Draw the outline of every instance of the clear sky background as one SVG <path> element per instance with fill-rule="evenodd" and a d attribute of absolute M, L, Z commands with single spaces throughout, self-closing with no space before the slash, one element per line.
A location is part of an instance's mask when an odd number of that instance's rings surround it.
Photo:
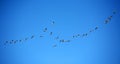
<path fill-rule="evenodd" d="M 120 64 L 120 12 L 120 0 L 0 0 L 0 64 Z M 98 30 L 88 34 L 88 36 L 84 37 L 72 38 L 73 35 L 86 33 L 90 30 L 96 28 L 94 27 L 98 26 Z M 15 44 L 11 44 L 3 45 L 5 41 L 18 40 L 19 40 L 22 39 L 22 42 L 18 42 Z M 116 13 L 108 24 L 104 24 L 104 21 L 111 15 L 113 15 L 113 11 L 116 11 Z M 58 35 L 60 39 L 70 40 L 70 42 L 62 43 L 59 42 L 59 40 L 55 40 L 55 36 L 56 38 Z M 47 32 L 43 32 L 43 28 L 48 28 Z M 34 39 L 29 39 L 32 35 L 34 35 Z M 23 40 L 27 37 L 29 38 L 27 41 Z M 49 35 L 50 32 L 53 32 L 53 35 Z M 56 24 L 51 24 L 52 21 L 56 22 L 54 23 Z M 39 37 L 40 35 L 45 36 L 43 37 Z M 53 45 L 58 45 L 54 48 Z"/>

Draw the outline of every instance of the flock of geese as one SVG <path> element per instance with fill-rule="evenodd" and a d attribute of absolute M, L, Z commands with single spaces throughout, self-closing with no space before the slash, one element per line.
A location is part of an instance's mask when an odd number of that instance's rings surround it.
<path fill-rule="evenodd" d="M 4 43 L 4 45 L 13 44 L 20 43 L 31 39 L 35 38 L 35 35 L 31 35 L 30 37 L 27 37 L 23 39 L 13 40 L 15 39 L 8 41 L 7 39 Z M 100 27 L 98 26 L 94 27 L 93 29 L 89 30 L 90 31 L 82 34 L 77 34 L 70 37 L 74 39 L 75 38 L 81 37 L 85 37 L 89 35 L 89 33 L 91 33 L 95 31 Z M 58 36 L 54 38 L 56 39 L 54 40 L 56 40 L 60 43 L 72 42 L 71 41 L 71 40 L 60 39 L 60 37 Z M 111 20 L 114 14 L 116 14 L 115 10 L 114 12 L 113 10 L 113 14 L 107 17 L 107 19 L 105 19 L 104 24 L 108 24 Z M 48 28 L 46 26 L 43 30 L 43 32 L 48 32 Z M 55 45 L 52 45 L 52 47 L 57 47 L 57 44 L 53 44 Z M 55 23 L 55 21 L 52 21 L 51 24 L 54 25 Z M 49 35 L 53 35 L 53 32 L 49 32 Z M 41 38 L 45 36 L 41 35 L 39 37 Z"/>

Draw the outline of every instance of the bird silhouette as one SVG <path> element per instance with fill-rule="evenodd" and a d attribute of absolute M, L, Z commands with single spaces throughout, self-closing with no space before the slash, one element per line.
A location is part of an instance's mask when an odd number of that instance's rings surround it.
<path fill-rule="evenodd" d="M 55 24 L 54 20 L 53 22 L 52 20 L 52 24 Z"/>
<path fill-rule="evenodd" d="M 74 34 L 73 37 L 74 38 L 75 38 Z"/>
<path fill-rule="evenodd" d="M 29 39 L 27 38 L 26 36 L 25 41 Z"/>
<path fill-rule="evenodd" d="M 18 42 L 18 40 L 15 41 Z"/>
<path fill-rule="evenodd" d="M 89 34 L 85 33 L 85 37 L 86 36 Z"/>
<path fill-rule="evenodd" d="M 66 40 L 63 42 L 70 42 L 70 40 Z"/>
<path fill-rule="evenodd" d="M 4 42 L 7 43 L 8 43 L 8 41 Z"/>
<path fill-rule="evenodd" d="M 55 45 L 54 43 L 53 47 L 57 47 L 56 43 Z"/>
<path fill-rule="evenodd" d="M 6 43 L 2 44 L 4 45 L 8 44 Z"/>
<path fill-rule="evenodd" d="M 90 33 L 94 31 L 92 28 L 89 32 L 90 32 Z"/>
<path fill-rule="evenodd" d="M 88 35 L 89 34 L 85 33 L 82 35 L 83 37 Z"/>
<path fill-rule="evenodd" d="M 86 34 L 81 35 L 84 37 L 85 35 Z"/>
<path fill-rule="evenodd" d="M 8 44 L 8 41 L 5 41 L 4 45 Z"/>
<path fill-rule="evenodd" d="M 52 33 L 54 32 L 50 32 L 50 35 L 54 34 Z"/>
<path fill-rule="evenodd" d="M 113 14 L 116 14 L 116 11 L 113 11 Z"/>
<path fill-rule="evenodd" d="M 60 42 L 64 42 L 64 39 L 61 39 Z"/>
<path fill-rule="evenodd" d="M 47 31 L 47 28 L 46 28 L 42 31 L 45 32 Z"/>
<path fill-rule="evenodd" d="M 14 44 L 18 42 L 16 41 L 14 41 Z"/>
<path fill-rule="evenodd" d="M 99 27 L 95 27 L 95 30 L 99 29 L 97 28 Z"/>
<path fill-rule="evenodd" d="M 19 42 L 22 42 L 22 40 L 19 40 Z"/>
<path fill-rule="evenodd" d="M 54 38 L 57 39 L 55 40 L 59 39 L 59 36 L 58 36 Z"/>
<path fill-rule="evenodd" d="M 14 40 L 11 40 L 11 42 L 14 42 Z"/>
<path fill-rule="evenodd" d="M 32 35 L 31 38 L 32 40 L 34 37 L 34 35 Z"/>
<path fill-rule="evenodd" d="M 40 37 L 45 37 L 41 35 L 40 35 Z"/>
<path fill-rule="evenodd" d="M 8 42 L 11 44 L 12 44 L 12 41 Z"/>
<path fill-rule="evenodd" d="M 80 34 L 77 34 L 77 36 L 80 36 Z"/>
<path fill-rule="evenodd" d="M 109 15 L 108 20 L 111 20 L 112 18 L 112 16 L 110 16 Z"/>
<path fill-rule="evenodd" d="M 105 24 L 108 24 L 109 20 L 107 18 L 105 21 Z"/>

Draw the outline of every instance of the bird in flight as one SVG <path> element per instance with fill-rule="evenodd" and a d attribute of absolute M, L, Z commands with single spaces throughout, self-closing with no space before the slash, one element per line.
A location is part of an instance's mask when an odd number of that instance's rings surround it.
<path fill-rule="evenodd" d="M 8 42 L 11 44 L 12 44 L 12 41 Z"/>
<path fill-rule="evenodd" d="M 32 35 L 31 38 L 32 40 L 34 37 L 34 35 Z"/>
<path fill-rule="evenodd" d="M 52 20 L 52 24 L 55 24 L 54 20 L 53 22 Z"/>
<path fill-rule="evenodd" d="M 85 36 L 89 35 L 87 34 L 86 32 Z"/>
<path fill-rule="evenodd" d="M 113 11 L 113 14 L 116 14 L 116 11 Z"/>
<path fill-rule="evenodd" d="M 84 37 L 85 35 L 86 34 L 81 35 Z"/>
<path fill-rule="evenodd" d="M 45 37 L 41 35 L 40 35 L 40 37 Z"/>
<path fill-rule="evenodd" d="M 94 31 L 92 28 L 89 32 L 90 32 L 90 33 Z"/>
<path fill-rule="evenodd" d="M 13 42 L 14 42 L 14 40 L 10 40 Z"/>
<path fill-rule="evenodd" d="M 9 42 L 7 41 L 3 44 L 5 45 Z"/>
<path fill-rule="evenodd" d="M 20 43 L 22 40 L 19 40 Z"/>
<path fill-rule="evenodd" d="M 108 24 L 109 20 L 107 20 L 109 19 L 105 20 L 105 24 Z"/>
<path fill-rule="evenodd" d="M 65 42 L 70 42 L 70 40 L 65 40 Z"/>
<path fill-rule="evenodd" d="M 55 45 L 54 43 L 53 47 L 57 47 L 56 43 Z"/>
<path fill-rule="evenodd" d="M 59 39 L 59 36 L 58 36 L 54 38 L 57 39 L 55 40 Z"/>
<path fill-rule="evenodd" d="M 42 31 L 45 32 L 47 31 L 47 28 L 46 28 Z"/>
<path fill-rule="evenodd" d="M 18 40 L 16 40 L 15 39 L 14 44 L 18 42 Z"/>
<path fill-rule="evenodd" d="M 83 37 L 89 35 L 86 33 L 82 35 Z"/>
<path fill-rule="evenodd" d="M 95 27 L 95 30 L 99 29 L 97 28 L 99 27 Z"/>
<path fill-rule="evenodd" d="M 27 38 L 26 36 L 25 41 L 29 39 Z"/>
<path fill-rule="evenodd" d="M 61 40 L 59 41 L 61 42 L 65 42 L 65 40 L 63 39 Z"/>
<path fill-rule="evenodd" d="M 7 43 L 8 43 L 8 41 L 4 42 Z"/>
<path fill-rule="evenodd" d="M 74 38 L 75 38 L 74 34 L 73 37 Z"/>
<path fill-rule="evenodd" d="M 80 34 L 76 35 L 79 36 L 80 36 Z"/>
<path fill-rule="evenodd" d="M 18 42 L 16 41 L 18 40 L 14 41 L 14 44 Z"/>
<path fill-rule="evenodd" d="M 112 16 L 109 16 L 108 19 L 111 20 L 112 18 Z"/>
<path fill-rule="evenodd" d="M 54 34 L 52 33 L 54 32 L 50 32 L 50 35 Z"/>

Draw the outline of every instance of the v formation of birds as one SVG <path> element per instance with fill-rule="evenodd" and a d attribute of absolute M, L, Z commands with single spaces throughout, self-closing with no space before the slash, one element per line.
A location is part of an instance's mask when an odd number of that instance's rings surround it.
<path fill-rule="evenodd" d="M 5 43 L 3 43 L 5 46 L 9 44 L 10 46 L 10 44 L 14 44 L 22 42 L 33 39 L 37 36 L 34 35 L 30 35 L 32 36 L 26 37 L 23 39 L 19 39 L 15 40 L 13 39 L 9 41 L 7 40 L 3 42 Z M 97 26 L 93 28 L 88 31 L 88 32 L 81 34 L 72 35 L 71 38 L 75 39 L 73 38 L 77 38 L 82 37 L 80 38 L 88 36 L 89 34 L 99 29 L 99 26 Z M 69 39 L 68 40 L 62 39 L 59 37 L 59 35 L 56 37 L 54 37 L 56 41 L 57 40 L 59 43 L 67 43 L 72 41 Z M 104 24 L 108 24 L 110 22 L 113 17 L 114 14 L 115 16 L 116 12 L 114 11 L 113 10 L 113 14 L 107 17 L 107 19 L 105 19 Z M 48 31 L 49 29 L 50 28 L 46 27 L 44 29 L 43 27 L 43 32 L 49 33 L 50 36 L 54 34 L 54 32 L 50 32 Z M 55 44 L 53 45 L 51 46 L 53 47 L 57 47 L 59 45 Z M 39 39 L 40 38 L 44 37 L 44 35 L 39 35 Z M 55 23 L 55 21 L 52 21 L 51 24 L 54 25 Z"/>

